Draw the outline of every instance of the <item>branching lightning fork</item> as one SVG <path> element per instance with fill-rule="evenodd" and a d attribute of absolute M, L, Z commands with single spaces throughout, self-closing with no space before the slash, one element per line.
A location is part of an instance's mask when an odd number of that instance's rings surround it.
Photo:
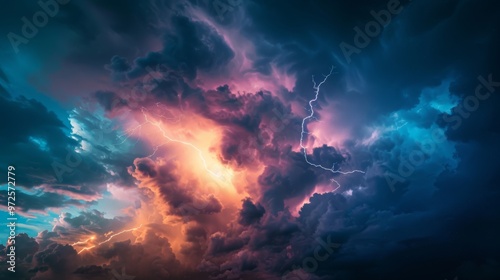
<path fill-rule="evenodd" d="M 85 251 L 95 248 L 95 247 L 106 243 L 113 239 L 114 237 L 124 233 L 134 231 L 140 229 L 142 226 L 142 224 L 137 227 L 121 231 L 117 233 L 113 234 L 107 239 L 94 245 L 87 247 L 82 248 L 78 253 L 79 254 Z M 82 241 L 84 242 L 87 242 L 94 239 L 92 236 L 91 238 L 86 241 Z M 80 244 L 83 242 L 77 242 L 72 245 Z"/>
<path fill-rule="evenodd" d="M 162 126 L 160 121 L 150 120 L 146 112 L 146 108 L 142 107 L 141 111 L 145 119 L 144 123 L 139 126 L 146 124 L 150 124 L 158 128 L 164 138 L 165 138 L 170 142 L 175 142 L 187 146 L 191 148 L 197 152 L 205 170 L 217 179 L 226 180 L 225 174 L 220 174 L 224 172 L 218 172 L 213 170 L 209 168 L 205 158 L 202 151 L 198 147 L 191 143 L 171 138 Z M 156 146 L 153 152 L 150 157 L 154 155 L 161 146 L 166 143 L 161 144 Z"/>
<path fill-rule="evenodd" d="M 71 244 L 71 246 L 86 244 L 90 241 L 95 239 L 95 236 L 93 236 L 87 239 L 87 240 L 75 242 L 76 243 Z"/>
<path fill-rule="evenodd" d="M 307 163 L 312 166 L 323 169 L 323 170 L 328 171 L 335 174 L 344 174 L 342 175 L 357 173 L 365 173 L 364 171 L 358 170 L 346 171 L 334 170 L 335 162 L 331 168 L 325 167 L 321 165 L 310 162 L 307 155 L 307 149 L 304 145 L 304 135 L 308 134 L 306 126 L 306 121 L 310 119 L 316 119 L 314 116 L 313 102 L 316 102 L 318 98 L 321 86 L 323 85 L 332 73 L 334 66 L 332 66 L 329 73 L 326 75 L 324 75 L 324 79 L 319 83 L 317 83 L 312 75 L 313 88 L 315 92 L 315 97 L 308 102 L 310 111 L 310 114 L 304 118 L 303 118 L 301 127 L 302 129 L 300 139 L 300 146 L 303 152 L 304 158 Z M 336 183 L 338 187 L 334 190 L 337 190 L 341 186 L 339 182 L 332 178 L 331 181 Z"/>

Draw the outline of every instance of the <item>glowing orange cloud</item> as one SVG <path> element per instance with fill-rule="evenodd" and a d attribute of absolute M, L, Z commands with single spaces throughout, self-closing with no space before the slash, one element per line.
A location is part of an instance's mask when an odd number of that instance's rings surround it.
<path fill-rule="evenodd" d="M 178 118 L 173 122 L 162 117 L 163 108 L 153 106 L 149 108 L 142 108 L 135 117 L 126 122 L 127 136 L 141 139 L 151 147 L 152 153 L 144 158 L 150 158 L 154 164 L 157 172 L 165 172 L 165 166 L 175 179 L 172 186 L 166 185 L 148 176 L 144 176 L 133 169 L 129 169 L 129 173 L 139 182 L 138 187 L 147 193 L 150 200 L 142 204 L 140 208 L 134 209 L 135 223 L 160 223 L 165 230 L 160 233 L 168 239 L 174 252 L 180 261 L 191 262 L 187 256 L 184 260 L 181 252 L 187 238 L 183 232 L 191 224 L 201 224 L 209 234 L 224 228 L 234 218 L 242 199 L 248 195 L 245 188 L 250 180 L 256 181 L 255 169 L 251 172 L 222 163 L 220 144 L 224 135 L 224 128 L 211 120 L 192 112 L 187 108 L 183 111 L 178 111 Z M 175 208 L 166 201 L 164 193 L 166 188 L 171 188 L 191 197 L 192 201 Z M 206 204 L 215 199 L 222 205 L 221 211 L 211 212 L 205 211 Z"/>
<path fill-rule="evenodd" d="M 158 121 L 151 119 L 145 111 L 147 110 L 143 107 L 141 110 L 146 121 L 146 123 L 148 123 L 156 127 L 161 133 L 164 138 L 171 142 L 175 142 L 189 147 L 197 152 L 202 163 L 203 168 L 210 174 L 216 178 L 222 178 L 223 174 L 222 175 L 220 171 L 214 171 L 208 167 L 207 161 L 204 156 L 202 150 L 192 143 L 176 139 L 170 137 L 163 127 L 160 121 Z M 158 145 L 155 149 L 156 152 L 159 146 Z"/>

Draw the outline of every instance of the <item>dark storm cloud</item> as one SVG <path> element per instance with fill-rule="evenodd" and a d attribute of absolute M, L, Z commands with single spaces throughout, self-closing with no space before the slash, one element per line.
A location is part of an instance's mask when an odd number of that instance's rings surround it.
<path fill-rule="evenodd" d="M 159 51 L 146 53 L 144 56 L 136 58 L 130 66 L 126 58 L 114 55 L 105 68 L 110 71 L 113 79 L 117 81 L 127 82 L 124 90 L 129 93 L 111 100 L 111 93 L 97 93 L 96 97 L 107 109 L 111 109 L 110 103 L 117 105 L 123 104 L 118 98 L 128 99 L 132 98 L 134 103 L 153 102 L 163 101 L 169 104 L 177 104 L 179 95 L 184 99 L 190 99 L 196 101 L 200 93 L 198 89 L 189 87 L 185 82 L 195 80 L 199 71 L 210 73 L 225 71 L 228 63 L 234 56 L 234 52 L 227 44 L 223 36 L 205 22 L 193 20 L 185 16 L 176 15 L 169 17 L 165 34 L 161 36 L 163 49 Z M 196 105 L 201 105 L 203 101 L 199 100 Z M 157 98 L 151 100 L 152 96 Z"/>
<path fill-rule="evenodd" d="M 15 242 L 17 243 L 10 244 L 9 247 L 11 246 L 15 246 L 16 250 L 16 257 L 19 261 L 24 262 L 31 262 L 31 258 L 33 254 L 37 252 L 39 248 L 39 246 L 35 239 L 30 237 L 26 234 L 25 233 L 21 233 L 15 237 Z M 1 257 L 5 257 L 5 255 L 10 251 L 4 250 L 3 253 L 6 254 Z"/>
<path fill-rule="evenodd" d="M 110 111 L 125 105 L 126 101 L 122 99 L 119 98 L 118 95 L 113 92 L 109 91 L 97 91 L 94 95 L 98 103 L 102 105 L 105 110 Z"/>
<path fill-rule="evenodd" d="M 77 35 L 77 39 L 71 47 L 67 60 L 73 63 L 95 67 L 94 70 L 103 69 L 102 67 L 115 53 L 118 48 L 122 55 L 132 55 L 145 46 L 143 45 L 151 41 L 151 35 L 158 35 L 152 25 L 150 14 L 151 11 L 150 6 L 151 1 L 140 2 L 130 1 L 113 1 L 104 2 L 100 1 L 88 1 L 83 3 L 75 2 L 70 2 L 65 8 L 65 17 L 57 23 L 68 28 L 70 32 Z"/>
<path fill-rule="evenodd" d="M 304 161 L 303 154 L 299 153 L 291 152 L 286 154 L 283 159 L 286 160 L 282 167 L 271 165 L 266 167 L 266 168 L 259 178 L 259 183 L 262 187 L 263 195 L 263 201 L 270 209 L 274 213 L 284 210 L 284 201 L 287 199 L 299 197 L 304 197 L 311 193 L 318 180 L 317 176 L 309 164 Z"/>
<path fill-rule="evenodd" d="M 206 243 L 208 236 L 206 229 L 202 226 L 198 224 L 194 224 L 196 225 L 191 225 L 185 230 L 185 234 L 187 243 L 183 245 L 180 252 L 184 257 L 189 259 L 191 264 L 192 263 L 198 264 L 202 258 L 203 255 L 207 249 Z"/>
<path fill-rule="evenodd" d="M 89 259 L 81 257 L 72 246 L 55 243 L 51 243 L 37 251 L 38 247 L 31 237 L 31 244 L 25 235 L 18 235 L 20 241 L 24 241 L 26 245 L 30 245 L 30 251 L 25 252 L 23 244 L 18 250 L 26 261 L 18 259 L 15 276 L 12 272 L 4 273 L 7 269 L 1 270 L 6 279 L 65 279 L 72 280 L 95 279 L 108 279 L 122 275 L 126 275 L 140 279 L 162 279 L 166 277 L 170 279 L 184 279 L 188 277 L 195 279 L 207 279 L 207 274 L 194 271 L 182 266 L 176 258 L 172 251 L 168 240 L 157 235 L 149 230 L 141 243 L 131 244 L 130 240 L 114 243 L 104 248 L 100 248 L 95 253 L 97 258 L 107 260 L 109 264 L 100 265 L 88 264 Z M 1 268 L 7 268 L 2 261 Z"/>
<path fill-rule="evenodd" d="M 127 59 L 119 56 L 114 56 L 111 58 L 111 62 L 110 64 L 105 66 L 106 69 L 112 71 L 119 73 L 130 71 L 131 67 Z"/>
<path fill-rule="evenodd" d="M 92 204 L 87 202 L 74 199 L 68 199 L 66 196 L 55 193 L 44 193 L 28 194 L 19 190 L 15 193 L 19 201 L 17 205 L 21 211 L 26 212 L 32 210 L 36 210 L 43 211 L 48 208 L 59 208 L 70 205 L 81 206 L 88 206 Z M 7 203 L 7 191 L 0 191 L 0 201 L 5 202 L 5 206 Z"/>
<path fill-rule="evenodd" d="M 409 182 L 399 186 L 402 191 L 391 194 L 384 176 L 368 176 L 363 188 L 346 199 L 341 196 L 315 195 L 301 211 L 301 219 L 305 236 L 330 235 L 345 243 L 337 255 L 322 263 L 314 273 L 326 279 L 333 274 L 340 279 L 363 279 L 371 277 L 389 279 L 429 277 L 438 279 L 453 278 L 459 270 L 464 278 L 493 279 L 499 266 L 492 254 L 493 248 L 482 251 L 463 244 L 473 244 L 488 247 L 495 242 L 488 233 L 485 239 L 475 235 L 484 236 L 484 231 L 475 229 L 486 226 L 496 233 L 499 228 L 493 226 L 491 211 L 482 211 L 476 206 L 485 203 L 489 205 L 499 198 L 491 189 L 497 177 L 493 171 L 497 166 L 486 153 L 498 155 L 495 138 L 491 133 L 497 131 L 498 117 L 493 108 L 499 107 L 496 95 L 480 105 L 480 109 L 471 113 L 471 117 L 463 118 L 459 129 L 447 131 L 450 140 L 470 142 L 458 146 L 457 155 L 464 157 L 456 171 L 435 172 L 439 163 L 446 164 L 445 153 L 437 152 L 430 156 L 429 163 L 419 168 L 418 173 L 424 180 L 425 185 Z M 422 89 L 436 86 L 451 76 L 455 78 L 449 92 L 462 98 L 474 93 L 478 75 L 485 77 L 493 71 L 493 81 L 499 80 L 493 64 L 498 55 L 493 51 L 498 43 L 490 30 L 499 24 L 492 14 L 494 1 L 478 3 L 455 1 L 433 5 L 422 1 L 406 8 L 407 19 L 401 14 L 393 27 L 376 42 L 372 43 L 350 67 L 358 68 L 367 87 L 358 88 L 367 96 L 357 95 L 358 99 L 352 99 L 342 96 L 336 99 L 346 106 L 337 113 L 348 124 L 369 123 L 384 114 L 396 111 L 402 112 L 418 104 Z M 404 139 L 410 136 L 396 132 L 377 141 L 370 149 L 371 157 L 365 160 L 370 166 L 376 159 L 397 165 L 401 157 L 416 148 Z M 283 42 L 286 37 L 286 18 L 280 21 L 275 17 L 261 17 L 259 33 L 269 33 L 281 26 L 269 39 Z M 449 127 L 456 123 L 445 123 L 435 111 L 423 119 L 411 111 L 403 116 L 418 127 L 426 129 L 436 122 Z M 288 176 L 279 176 L 278 169 L 269 167 L 261 177 L 261 184 L 276 192 Z M 342 26 L 346 26 L 343 39 L 348 40 L 354 26 L 366 23 L 371 18 L 364 18 L 330 29 L 342 33 Z M 296 262 L 300 263 L 307 255 L 308 250 L 296 243 L 290 242 L 297 250 Z M 310 75 L 299 75 L 298 88 L 311 89 Z M 290 196 L 287 192 L 274 195 L 265 194 L 263 200 L 271 201 Z M 438 195 L 430 200 L 425 192 L 417 193 L 428 188 L 436 190 Z M 305 6 L 275 4 L 281 9 L 297 9 Z M 295 28 L 293 34 L 322 33 L 310 28 L 302 33 Z M 474 209 L 465 210 L 460 204 L 467 200 Z M 314 46 L 311 40 L 299 40 L 303 46 Z M 348 88 L 334 79 L 335 89 Z M 305 56 L 312 66 L 319 67 L 311 56 Z M 481 263 L 488 267 L 489 272 L 481 268 L 470 263 Z M 298 22 L 304 17 L 291 17 L 289 12 L 286 17 Z M 258 12 L 272 13 L 271 5 Z M 227 155 L 237 154 L 236 149 L 228 149 Z M 361 117 L 352 118 L 353 107 Z M 472 158 L 481 165 L 469 166 Z M 488 11 L 480 12 L 485 5 L 492 8 Z M 386 44 L 388 49 L 382 52 L 381 43 Z M 349 70 L 341 69 L 341 74 L 347 76 Z M 286 190 L 293 194 L 293 186 L 287 186 Z M 333 37 L 317 35 L 327 41 Z M 454 178 L 454 174 L 461 174 L 462 179 Z M 375 262 L 379 255 L 388 256 Z M 435 265 L 438 260 L 444 260 L 440 266 Z M 410 33 L 404 36 L 400 28 Z M 423 9 L 432 11 L 430 17 Z M 481 15 L 476 22 L 471 18 Z M 317 22 L 306 17 L 304 21 Z M 321 20 L 341 17 L 325 17 Z M 481 217 L 481 223 L 473 217 Z M 399 39 L 391 38 L 398 33 Z M 412 40 L 406 40 L 407 36 L 412 36 Z M 430 43 L 433 47 L 423 48 Z M 329 86 L 323 92 L 328 94 Z M 365 8 L 368 16 L 370 8 Z M 437 224 L 436 219 L 445 224 Z"/>
<path fill-rule="evenodd" d="M 128 173 L 123 163 L 129 164 L 137 154 L 126 154 L 125 150 L 120 153 L 111 153 L 110 146 L 115 147 L 117 143 L 124 141 L 117 138 L 118 131 L 110 126 L 105 126 L 99 118 L 83 110 L 75 110 L 69 115 L 72 120 L 78 121 L 78 126 L 86 135 L 70 135 L 70 130 L 54 113 L 50 111 L 39 101 L 22 96 L 14 97 L 7 94 L 0 97 L 0 117 L 7 120 L 15 117 L 15 121 L 7 121 L 0 127 L 2 151 L 4 158 L 3 164 L 8 164 L 14 166 L 18 174 L 22 174 L 21 186 L 32 191 L 28 193 L 19 190 L 18 194 L 22 200 L 18 203 L 22 211 L 36 210 L 43 211 L 47 208 L 58 208 L 70 205 L 80 206 L 89 205 L 94 201 L 102 196 L 106 181 L 113 182 L 125 187 L 133 185 L 132 178 Z M 90 150 L 86 151 L 81 151 L 83 141 L 89 144 Z M 113 177 L 106 171 L 105 166 L 114 169 L 116 173 Z M 139 145 L 135 145 L 138 153 L 144 152 Z M 2 202 L 6 197 L 2 193 Z"/>
<path fill-rule="evenodd" d="M 107 277 L 104 279 L 109 279 L 112 268 L 97 266 L 89 264 L 89 259 L 82 259 L 77 253 L 76 249 L 70 245 L 66 245 L 76 240 L 82 240 L 87 239 L 89 235 L 102 235 L 108 232 L 116 232 L 122 229 L 129 221 L 128 217 L 117 217 L 110 219 L 105 218 L 103 213 L 93 209 L 94 211 L 82 212 L 77 216 L 73 216 L 68 213 L 63 214 L 56 222 L 52 231 L 43 231 L 36 238 L 31 238 L 24 234 L 20 234 L 15 237 L 16 243 L 16 254 L 17 262 L 16 272 L 18 276 L 22 275 L 29 279 L 87 279 L 91 276 L 97 279 L 103 279 L 97 277 Z M 8 280 L 13 275 L 6 275 Z"/>
<path fill-rule="evenodd" d="M 496 247 L 492 232 L 499 232 L 493 221 L 496 211 L 486 211 L 477 205 L 493 205 L 498 198 L 493 186 L 498 177 L 494 171 L 497 165 L 489 160 L 487 154 L 498 154 L 498 147 L 492 145 L 498 137 L 488 134 L 471 143 L 458 144 L 456 155 L 460 155 L 461 160 L 456 170 L 453 166 L 454 159 L 444 152 L 450 147 L 443 146 L 443 151 L 437 150 L 427 158 L 425 164 L 417 167 L 416 175 L 412 176 L 403 184 L 398 184 L 396 192 L 390 192 L 385 178 L 371 175 L 366 176 L 365 186 L 347 197 L 335 194 L 314 195 L 301 211 L 299 220 L 303 225 L 304 233 L 331 236 L 343 244 L 339 252 L 324 262 L 320 262 L 315 274 L 328 278 L 333 274 L 339 279 L 360 279 L 371 278 L 400 279 L 401 275 L 411 279 L 427 278 L 438 279 L 452 278 L 456 275 L 473 279 L 493 279 L 497 277 L 498 265 L 493 254 Z M 401 132 L 393 132 L 390 138 L 382 138 L 371 148 L 373 157 L 383 160 L 386 164 L 400 163 L 401 157 L 415 149 L 415 145 L 408 145 L 409 137 Z M 491 231 L 478 230 L 486 225 Z M 472 167 L 471 162 L 483 163 Z M 427 195 L 430 188 L 435 195 Z M 298 249 L 301 254 L 307 250 Z M 480 262 L 479 266 L 469 265 Z M 444 165 L 448 168 L 439 168 Z M 483 269 L 482 265 L 489 267 Z"/>
<path fill-rule="evenodd" d="M 79 275 L 82 279 L 102 279 L 104 280 L 114 276 L 113 271 L 108 268 L 96 265 L 89 265 L 87 266 L 82 266 L 77 268 L 74 272 L 75 275 Z M 115 271 L 117 275 L 123 275 L 120 271 Z"/>
<path fill-rule="evenodd" d="M 380 42 L 387 45 L 388 49 L 383 51 L 379 45 L 364 50 L 360 59 L 360 63 L 356 65 L 363 74 L 365 82 L 371 86 L 366 89 L 371 102 L 376 102 L 377 106 L 372 106 L 375 114 L 415 104 L 422 88 L 436 84 L 451 76 L 462 83 L 468 80 L 474 80 L 482 71 L 490 72 L 493 65 L 494 58 L 499 56 L 492 50 L 500 43 L 491 32 L 493 26 L 498 26 L 498 17 L 493 15 L 494 1 L 483 1 L 475 3 L 467 1 L 449 1 L 448 5 L 440 4 L 436 7 L 429 2 L 419 1 L 410 4 L 398 17 L 399 21 L 392 23 L 400 26 L 391 33 L 383 34 L 380 38 Z M 433 7 L 430 15 L 426 13 L 431 5 Z M 399 94 L 391 94 L 389 99 L 389 92 L 399 92 Z M 391 101 L 383 105 L 380 101 Z M 404 37 L 395 37 L 404 33 Z M 465 24 L 466 20 L 473 24 Z M 405 40 L 406 36 L 413 40 Z M 418 82 L 413 78 L 418 76 Z"/>
<path fill-rule="evenodd" d="M 340 165 L 347 160 L 333 147 L 327 146 L 325 143 L 322 147 L 314 148 L 311 156 L 310 157 L 310 161 L 323 166 L 331 166 Z"/>
<path fill-rule="evenodd" d="M 66 145 L 76 145 L 75 141 L 69 138 L 64 134 L 63 129 L 67 129 L 54 113 L 49 111 L 43 104 L 33 99 L 29 99 L 23 96 L 14 99 L 11 97 L 2 96 L 0 103 L 3 120 L 15 115 L 17 118 L 17 122 L 7 122 L 2 128 L 2 134 L 7 136 L 2 138 L 1 145 L 7 148 L 12 148 L 18 143 L 25 143 L 29 142 L 29 137 L 38 137 L 43 138 L 48 145 L 52 146 L 50 150 L 54 153 L 59 153 L 63 154 Z M 34 143 L 32 146 L 37 147 Z"/>
<path fill-rule="evenodd" d="M 99 195 L 97 186 L 105 175 L 105 170 L 87 159 L 80 159 L 78 163 L 79 167 L 73 169 L 65 165 L 68 161 L 73 165 L 77 160 L 75 151 L 79 146 L 78 141 L 68 136 L 68 130 L 53 112 L 48 111 L 46 107 L 38 101 L 20 96 L 15 98 L 3 96 L 0 99 L 0 117 L 6 120 L 15 116 L 16 121 L 7 121 L 1 128 L 2 137 L 0 141 L 5 161 L 3 162 L 14 166 L 19 174 L 23 174 L 22 186 L 29 189 L 41 187 L 52 193 L 50 199 L 40 200 L 30 195 L 26 195 L 27 201 L 31 201 L 35 206 L 25 205 L 27 209 L 43 210 L 43 203 L 47 202 L 47 206 L 64 206 L 63 201 L 57 202 L 53 199 L 61 198 L 65 196 L 56 196 L 58 194 L 90 200 Z M 68 202 L 75 204 L 74 200 L 64 199 Z M 90 173 L 90 169 L 96 170 Z M 60 169 L 64 170 L 62 175 Z"/>
<path fill-rule="evenodd" d="M 492 31 L 498 24 L 498 17 L 493 15 L 497 3 L 485 0 L 477 3 L 465 1 L 449 1 L 438 4 L 430 1 L 420 1 L 416 2 L 400 1 L 403 8 L 401 13 L 393 16 L 390 22 L 377 37 L 372 38 L 368 47 L 362 49 L 361 54 L 353 56 L 354 61 L 348 65 L 338 45 L 343 41 L 351 43 L 355 35 L 353 28 L 357 26 L 363 29 L 366 23 L 375 20 L 369 11 L 378 12 L 384 8 L 389 1 L 359 1 L 348 3 L 321 1 L 295 3 L 276 1 L 269 3 L 256 2 L 248 5 L 247 13 L 253 19 L 252 26 L 243 30 L 253 37 L 266 38 L 262 44 L 256 43 L 258 47 L 274 49 L 274 51 L 259 51 L 268 63 L 277 59 L 295 64 L 290 70 L 297 73 L 297 83 L 294 92 L 308 100 L 312 93 L 311 75 L 323 73 L 332 65 L 337 66 L 331 79 L 324 86 L 320 100 L 325 96 L 343 104 L 336 113 L 339 119 L 345 120 L 344 124 L 354 127 L 369 123 L 382 115 L 401 108 L 407 108 L 416 104 L 422 88 L 435 85 L 452 76 L 459 84 L 473 80 L 481 73 L 487 74 L 492 72 L 499 55 L 495 52 L 499 42 Z M 360 133 L 361 129 L 354 129 L 354 133 Z M 350 114 L 355 109 L 356 115 Z M 280 49 L 274 46 L 279 44 Z"/>
<path fill-rule="evenodd" d="M 196 193 L 196 189 L 185 183 L 181 183 L 176 173 L 176 167 L 174 163 L 170 162 L 163 163 L 159 162 L 155 162 L 149 158 L 135 158 L 134 165 L 128 168 L 128 172 L 138 181 L 140 186 L 143 188 L 152 190 L 161 200 L 167 208 L 160 208 L 160 211 L 166 213 L 183 217 L 189 216 L 201 213 L 206 214 L 218 213 L 222 210 L 222 206 L 218 198 L 213 195 L 203 198 Z"/>
<path fill-rule="evenodd" d="M 490 91 L 484 87 L 480 88 L 480 92 L 486 96 L 481 100 L 476 97 L 476 90 L 483 85 L 478 79 L 465 85 L 458 85 L 452 88 L 452 92 L 460 96 L 460 100 L 457 105 L 452 110 L 449 114 L 445 113 L 438 119 L 438 123 L 442 126 L 448 128 L 446 135 L 449 139 L 462 142 L 479 141 L 489 138 L 491 133 L 498 133 L 500 128 L 500 115 L 497 113 L 500 95 L 500 87 L 497 81 L 500 81 L 500 72 L 495 72 L 491 74 L 483 74 L 477 77 L 482 77 L 486 80 L 491 75 L 492 81 L 498 84 L 492 87 Z"/>
<path fill-rule="evenodd" d="M 319 183 L 326 183 L 329 179 L 338 175 L 312 166 L 305 161 L 303 152 L 293 152 L 286 146 L 276 155 L 270 154 L 269 157 L 276 157 L 280 159 L 279 165 L 273 164 L 269 164 L 264 171 L 259 177 L 259 183 L 262 189 L 263 197 L 263 201 L 274 213 L 284 210 L 285 200 L 290 199 L 303 199 L 312 193 L 315 186 Z M 322 147 L 314 148 L 311 154 L 307 155 L 309 162 L 329 168 L 333 166 L 334 170 L 338 170 L 347 160 L 331 146 L 323 145 Z M 264 149 L 263 153 L 268 152 Z"/>
<path fill-rule="evenodd" d="M 53 243 L 44 250 L 37 252 L 34 256 L 35 270 L 42 272 L 40 279 L 45 279 L 47 276 L 56 278 L 68 276 L 68 270 L 75 266 L 78 260 L 77 253 L 75 249 L 69 245 L 64 245 Z M 35 277 L 34 279 L 38 279 L 40 278 Z"/>
<path fill-rule="evenodd" d="M 236 237 L 227 236 L 222 233 L 216 233 L 210 237 L 209 245 L 206 254 L 210 256 L 215 256 L 221 254 L 226 254 L 237 250 L 242 248 L 248 240 Z"/>
<path fill-rule="evenodd" d="M 70 280 L 85 279 L 74 277 L 72 273 L 80 260 L 76 251 L 69 245 L 63 245 L 55 243 L 51 243 L 50 245 L 35 252 L 31 250 L 28 255 L 29 260 L 25 261 L 18 259 L 16 266 L 16 272 L 2 275 L 5 279 L 66 279 Z M 32 248 L 39 248 L 32 238 L 28 238 L 22 234 L 21 234 L 16 237 L 22 242 L 26 242 L 26 244 L 30 244 Z M 22 250 L 23 244 L 18 244 L 20 245 L 18 250 Z M 8 270 L 4 269 L 2 273 Z"/>
<path fill-rule="evenodd" d="M 115 217 L 111 219 L 105 218 L 103 213 L 96 210 L 85 212 L 81 212 L 79 216 L 74 217 L 68 213 L 63 214 L 55 225 L 52 231 L 57 233 L 61 237 L 72 237 L 80 235 L 98 234 L 101 235 L 113 231 L 121 230 L 131 218 L 126 217 Z"/>
<path fill-rule="evenodd" d="M 162 279 L 166 278 L 173 279 L 181 279 L 189 276 L 193 277 L 192 272 L 186 270 L 178 261 L 172 251 L 170 244 L 166 238 L 162 238 L 150 230 L 146 235 L 143 242 L 137 244 L 133 244 L 129 241 L 117 242 L 105 249 L 98 250 L 97 254 L 110 261 L 109 267 L 120 271 L 123 266 L 126 270 L 127 274 L 137 277 L 137 279 Z"/>
<path fill-rule="evenodd" d="M 258 203 L 256 204 L 253 203 L 250 198 L 248 198 L 243 201 L 242 209 L 240 211 L 239 223 L 243 225 L 247 226 L 259 221 L 262 216 L 264 215 L 265 211 L 264 207 Z"/>
<path fill-rule="evenodd" d="M 135 68 L 129 72 L 129 76 L 133 78 L 146 73 L 148 67 L 155 69 L 162 64 L 172 69 L 183 72 L 188 79 L 195 79 L 198 70 L 207 71 L 212 71 L 223 70 L 224 67 L 234 55 L 233 51 L 227 45 L 222 36 L 206 24 L 201 22 L 197 22 L 182 16 L 173 16 L 170 20 L 171 28 L 164 37 L 165 38 L 163 43 L 164 49 L 160 52 L 150 53 L 146 56 L 135 61 Z"/>
<path fill-rule="evenodd" d="M 1 268 L 0 275 L 1 279 L 29 279 L 30 275 L 27 268 L 30 262 L 32 262 L 33 256 L 39 249 L 39 246 L 35 239 L 30 237 L 26 233 L 22 233 L 15 236 L 16 244 L 10 244 L 8 247 L 0 246 L 1 251 L 2 255 L 0 257 L 1 262 L 0 267 Z M 10 251 L 6 250 L 11 246 L 15 246 L 16 261 L 17 269 L 15 275 L 11 272 L 7 270 L 7 255 Z"/>

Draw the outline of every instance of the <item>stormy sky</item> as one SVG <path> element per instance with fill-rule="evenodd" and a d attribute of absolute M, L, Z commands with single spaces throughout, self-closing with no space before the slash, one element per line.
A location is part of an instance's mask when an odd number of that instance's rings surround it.
<path fill-rule="evenodd" d="M 435 279 L 500 279 L 500 196 L 499 187 L 500 95 L 500 5 L 494 0 L 359 0 L 355 1 L 131 0 L 45 0 L 37 1 L 11 1 L 0 8 L 0 155 L 1 179 L 0 279 L 119 279 L 262 279 L 266 280 Z M 7 167 L 15 167 L 15 272 L 9 271 L 10 240 Z"/>

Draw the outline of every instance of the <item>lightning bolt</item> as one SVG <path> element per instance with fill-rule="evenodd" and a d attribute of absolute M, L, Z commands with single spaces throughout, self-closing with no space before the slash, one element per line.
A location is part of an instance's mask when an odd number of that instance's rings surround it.
<path fill-rule="evenodd" d="M 127 140 L 129 139 L 130 135 L 134 134 L 136 131 L 142 129 L 143 126 L 149 122 L 146 121 L 132 128 L 126 130 L 123 134 L 118 136 L 118 138 L 123 138 L 123 140 L 122 141 L 118 143 L 118 145 L 122 144 Z M 172 115 L 172 117 L 166 117 L 166 116 L 162 114 L 158 115 L 158 117 L 168 121 L 170 121 L 173 123 L 179 123 L 182 117 L 183 113 L 181 113 L 181 116 L 178 116 L 173 113 L 169 110 L 166 111 Z M 156 107 L 160 108 L 160 102 L 156 102 Z M 156 147 L 155 152 L 159 147 L 164 144 L 161 144 Z M 144 109 L 143 107 L 141 110 Z M 152 155 L 148 156 L 151 157 Z"/>
<path fill-rule="evenodd" d="M 142 226 L 142 224 L 137 227 L 129 229 L 113 234 L 105 240 L 94 245 L 87 247 L 82 248 L 78 253 L 79 254 L 83 252 L 84 251 L 90 250 L 96 247 L 106 243 L 113 239 L 114 237 L 122 234 L 128 232 L 134 231 L 140 229 Z M 76 242 L 75 245 L 78 243 L 80 243 L 81 242 Z"/>
<path fill-rule="evenodd" d="M 123 138 L 123 140 L 117 144 L 119 145 L 125 143 L 126 140 L 128 140 L 128 138 L 138 130 L 139 130 L 147 123 L 142 123 L 138 125 L 137 126 L 126 130 L 123 134 L 118 136 L 120 138 L 124 137 Z"/>
<path fill-rule="evenodd" d="M 71 244 L 71 246 L 79 245 L 82 244 L 86 244 L 92 240 L 96 239 L 95 238 L 95 236 L 93 236 L 87 239 L 87 240 L 75 242 L 76 243 Z"/>
<path fill-rule="evenodd" d="M 139 126 L 146 124 L 150 124 L 158 128 L 158 129 L 162 134 L 162 136 L 170 142 L 175 142 L 187 146 L 196 151 L 202 163 L 203 167 L 208 173 L 216 178 L 225 180 L 226 178 L 222 172 L 218 171 L 214 171 L 208 167 L 207 161 L 203 155 L 203 151 L 193 144 L 189 142 L 184 141 L 172 138 L 168 134 L 162 126 L 160 121 L 152 120 L 148 116 L 146 108 L 142 107 L 141 111 L 145 119 L 144 123 Z M 153 156 L 161 146 L 166 143 L 161 144 L 156 146 L 153 152 L 150 156 Z"/>
<path fill-rule="evenodd" d="M 146 157 L 152 158 L 150 157 L 152 157 L 156 154 L 160 147 L 161 147 L 167 143 L 163 143 L 161 144 L 160 144 L 156 146 L 151 154 Z"/>
<path fill-rule="evenodd" d="M 315 93 L 315 97 L 308 102 L 310 111 L 310 114 L 304 118 L 303 118 L 301 127 L 302 129 L 300 139 L 300 146 L 303 152 L 304 158 L 306 162 L 310 165 L 314 167 L 324 169 L 322 170 L 328 171 L 335 174 L 341 174 L 343 175 L 357 173 L 366 173 L 363 171 L 359 170 L 345 171 L 335 170 L 335 162 L 331 168 L 325 167 L 321 165 L 310 162 L 307 155 L 307 149 L 304 145 L 304 135 L 310 133 L 305 130 L 307 130 L 306 125 L 306 121 L 310 119 L 316 119 L 314 116 L 313 102 L 317 101 L 320 91 L 321 86 L 323 85 L 332 73 L 334 66 L 332 66 L 330 70 L 329 74 L 325 75 L 323 80 L 319 83 L 317 83 L 312 75 L 313 88 Z M 338 187 L 334 191 L 341 187 L 340 183 L 333 178 L 329 180 L 336 183 Z"/>

